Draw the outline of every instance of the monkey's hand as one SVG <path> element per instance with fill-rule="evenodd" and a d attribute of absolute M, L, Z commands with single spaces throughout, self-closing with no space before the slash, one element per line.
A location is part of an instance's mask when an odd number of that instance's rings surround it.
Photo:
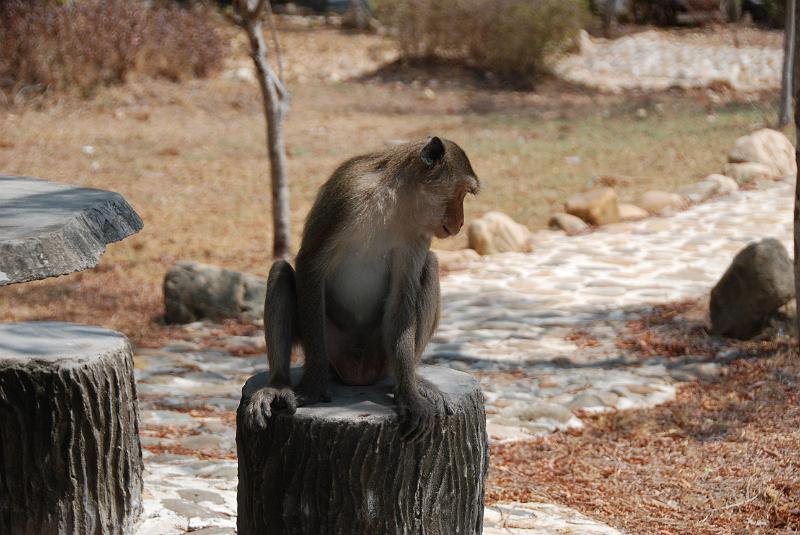
<path fill-rule="evenodd" d="M 265 386 L 253 394 L 249 400 L 245 415 L 246 424 L 253 429 L 266 429 L 267 421 L 271 416 L 273 411 L 280 411 L 292 414 L 296 411 L 297 401 L 294 392 L 288 387 L 279 387 Z"/>

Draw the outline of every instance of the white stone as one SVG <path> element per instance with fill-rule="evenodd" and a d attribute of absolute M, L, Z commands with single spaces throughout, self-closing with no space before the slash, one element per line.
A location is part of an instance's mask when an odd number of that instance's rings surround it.
<path fill-rule="evenodd" d="M 775 130 L 764 128 L 738 138 L 728 155 L 728 162 L 733 163 L 758 163 L 768 166 L 774 175 L 781 176 L 791 176 L 797 173 L 794 147 L 786 136 Z"/>
<path fill-rule="evenodd" d="M 525 226 L 518 223 L 505 214 L 496 211 L 486 213 L 482 217 L 471 222 L 467 228 L 469 247 L 480 254 L 485 255 L 507 252 L 528 252 L 532 250 L 531 233 Z"/>

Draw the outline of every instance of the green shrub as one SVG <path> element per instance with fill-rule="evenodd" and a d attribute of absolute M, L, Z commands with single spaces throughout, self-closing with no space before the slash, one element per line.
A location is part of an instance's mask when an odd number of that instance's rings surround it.
<path fill-rule="evenodd" d="M 505 78 L 523 82 L 530 82 L 547 70 L 549 59 L 570 46 L 574 38 L 587 19 L 586 3 L 582 0 L 453 0 L 446 2 L 435 0 L 385 0 L 378 3 L 376 10 L 378 18 L 390 28 L 397 41 L 402 54 L 405 58 L 440 58 L 457 60 L 474 67 L 491 71 Z"/>
<path fill-rule="evenodd" d="M 182 9 L 177 7 L 151 8 L 144 3 L 131 0 L 84 0 L 79 2 L 57 3 L 40 0 L 10 0 L 0 3 L 0 90 L 15 94 L 21 90 L 69 92 L 89 95 L 99 87 L 123 82 L 133 72 L 176 80 L 206 75 L 221 64 L 227 46 L 204 10 Z"/>

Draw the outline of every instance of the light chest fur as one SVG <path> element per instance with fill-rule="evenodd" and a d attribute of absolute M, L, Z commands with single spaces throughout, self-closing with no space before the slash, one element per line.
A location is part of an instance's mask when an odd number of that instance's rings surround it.
<path fill-rule="evenodd" d="M 357 327 L 366 326 L 378 316 L 388 294 L 390 286 L 390 266 L 392 250 L 392 244 L 389 234 L 373 236 L 367 241 L 359 239 L 357 234 L 346 241 L 337 257 L 337 262 L 332 266 L 326 279 L 326 297 L 333 300 L 331 308 L 345 313 L 346 317 L 340 319 Z"/>

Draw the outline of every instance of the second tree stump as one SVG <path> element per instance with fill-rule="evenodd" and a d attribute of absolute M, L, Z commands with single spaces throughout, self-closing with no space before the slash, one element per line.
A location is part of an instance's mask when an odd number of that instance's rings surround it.
<path fill-rule="evenodd" d="M 0 324 L 0 533 L 9 535 L 124 534 L 132 533 L 141 510 L 142 476 L 143 465 L 138 430 L 138 417 L 131 350 L 127 339 L 121 334 L 97 327 L 53 322 Z"/>
<path fill-rule="evenodd" d="M 440 418 L 438 428 L 421 442 L 410 445 L 401 441 L 389 381 L 366 387 L 332 384 L 332 402 L 299 408 L 294 415 L 277 415 L 270 419 L 266 430 L 255 431 L 245 427 L 244 414 L 249 396 L 266 383 L 268 373 L 256 374 L 246 383 L 237 415 L 237 444 L 239 460 L 238 527 L 239 535 L 418 535 L 480 534 L 482 530 L 484 489 L 488 455 L 483 398 L 478 382 L 467 374 L 444 368 L 422 366 L 418 372 L 446 393 L 456 407 L 455 414 Z"/>

